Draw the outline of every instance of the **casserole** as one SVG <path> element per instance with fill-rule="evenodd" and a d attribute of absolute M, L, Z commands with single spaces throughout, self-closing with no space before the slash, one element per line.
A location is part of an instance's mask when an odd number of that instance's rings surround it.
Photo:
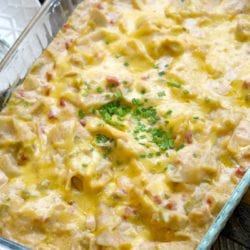
<path fill-rule="evenodd" d="M 17 53 L 29 53 L 32 51 L 34 58 L 41 52 L 42 48 L 34 46 L 34 40 L 46 47 L 52 37 L 50 32 L 56 33 L 59 27 L 66 19 L 66 15 L 51 15 L 49 24 L 45 16 L 50 15 L 46 11 L 51 8 L 52 13 L 64 13 L 62 7 L 68 6 L 72 11 L 74 6 L 71 2 L 67 1 L 60 5 L 60 1 L 48 1 L 40 12 L 25 31 L 24 33 L 4 60 L 1 66 L 1 72 L 0 79 L 4 84 L 5 90 L 9 83 L 18 83 L 20 79 L 22 79 L 26 73 L 28 68 L 33 62 L 32 56 L 30 57 L 25 57 L 31 61 L 21 61 L 23 57 L 18 58 Z M 219 216 L 209 230 L 207 235 L 202 242 L 199 249 L 204 249 L 208 247 L 215 238 L 219 231 L 219 229 L 228 217 L 230 213 L 241 197 L 249 184 L 249 170 L 245 175 Z M 168 83 L 169 87 L 180 88 L 179 83 L 174 81 L 169 81 Z M 10 87 L 4 94 L 3 104 L 6 101 L 9 94 L 12 91 Z M 165 135 L 162 131 L 155 141 L 162 143 L 162 140 L 158 138 L 159 137 L 165 137 Z M 115 85 L 118 79 L 110 78 L 107 81 Z M 107 138 L 103 137 L 97 137 L 98 140 L 107 143 Z M 16 51 L 17 54 L 12 59 L 13 51 L 18 47 L 20 51 Z M 140 109 L 137 108 L 136 115 L 139 111 L 146 112 L 150 109 Z M 149 133 L 153 132 L 153 140 L 154 140 L 155 132 L 159 132 L 159 130 L 150 130 Z M 150 110 L 150 117 L 155 117 L 153 109 Z M 14 69 L 9 66 L 11 65 L 17 71 L 16 75 L 12 73 Z M 156 203 L 161 203 L 161 201 L 155 196 Z M 139 105 L 138 101 L 134 100 L 134 105 Z M 39 23 L 39 19 L 45 21 L 45 23 Z M 22 65 L 23 63 L 28 64 L 23 69 Z M 157 71 L 160 77 L 162 75 L 161 71 Z M 55 18 L 62 17 L 58 22 Z M 174 44 L 174 50 L 170 53 L 176 53 Z M 28 40 L 28 37 L 33 37 L 32 40 Z M 41 30 L 36 33 L 36 28 Z M 167 43 L 173 43 L 169 39 Z M 165 149 L 165 145 L 160 145 Z M 169 139 L 168 144 L 172 143 Z M 51 31 L 52 26 L 55 29 Z M 30 28 L 31 32 L 27 32 Z M 30 41 L 33 43 L 31 47 Z M 79 117 L 83 115 L 79 113 Z M 154 119 L 153 123 L 158 119 Z M 61 24 L 57 25 L 59 21 Z M 125 67 L 130 66 L 126 64 Z M 164 96 L 163 94 L 159 94 L 159 95 Z M 51 23 L 52 25 L 48 27 Z"/>

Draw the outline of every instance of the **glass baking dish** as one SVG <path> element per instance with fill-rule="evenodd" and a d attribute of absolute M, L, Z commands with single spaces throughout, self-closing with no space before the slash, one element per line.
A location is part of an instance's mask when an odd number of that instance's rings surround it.
<path fill-rule="evenodd" d="M 29 69 L 34 62 L 53 39 L 74 9 L 82 0 L 47 0 L 35 17 L 31 21 L 2 61 L 0 63 L 0 110 L 7 102 L 14 88 L 19 84 L 21 84 Z M 196 249 L 200 250 L 210 249 L 235 208 L 250 185 L 250 171 L 249 169 L 240 182 L 219 214 L 216 218 Z M 12 249 L 16 250 L 23 249 L 29 249 L 25 247 L 0 237 L 0 249 Z"/>

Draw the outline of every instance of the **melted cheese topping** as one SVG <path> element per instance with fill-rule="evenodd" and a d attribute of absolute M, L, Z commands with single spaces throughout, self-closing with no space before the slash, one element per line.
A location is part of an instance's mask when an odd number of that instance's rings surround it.
<path fill-rule="evenodd" d="M 103 1 L 85 0 L 76 10 L 54 40 L 33 67 L 22 85 L 15 90 L 8 104 L 0 114 L 0 235 L 37 249 L 127 249 L 194 249 L 249 166 L 250 146 L 250 116 L 249 111 L 250 91 L 250 2 L 246 0 L 183 0 L 109 0 Z"/>

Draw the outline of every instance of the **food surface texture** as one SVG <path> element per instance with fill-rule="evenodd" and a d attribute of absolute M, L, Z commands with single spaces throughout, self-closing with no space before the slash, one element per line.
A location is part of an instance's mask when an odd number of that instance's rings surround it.
<path fill-rule="evenodd" d="M 33 66 L 23 83 L 13 93 L 7 105 L 0 113 L 0 235 L 34 249 L 72 250 L 89 249 L 185 250 L 195 249 L 250 165 L 250 0 L 83 0 L 52 42 Z"/>

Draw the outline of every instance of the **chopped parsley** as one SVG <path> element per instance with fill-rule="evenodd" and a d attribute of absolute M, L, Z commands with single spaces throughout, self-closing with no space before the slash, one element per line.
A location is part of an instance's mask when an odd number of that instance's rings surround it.
<path fill-rule="evenodd" d="M 184 95 L 188 95 L 190 92 L 188 90 L 184 89 L 183 92 Z"/>
<path fill-rule="evenodd" d="M 134 110 L 133 115 L 138 118 L 142 118 L 147 119 L 153 124 L 155 124 L 159 119 L 159 117 L 157 115 L 156 109 L 152 107 L 146 107 L 148 108 L 142 107 L 138 107 L 138 108 Z"/>
<path fill-rule="evenodd" d="M 118 100 L 121 100 L 122 98 L 122 93 L 119 89 L 118 91 L 114 93 L 114 97 Z"/>
<path fill-rule="evenodd" d="M 166 96 L 166 95 L 165 91 L 161 91 L 156 94 L 160 97 Z"/>
<path fill-rule="evenodd" d="M 132 99 L 132 104 L 136 105 L 137 106 L 141 106 L 143 104 L 142 100 L 135 98 Z"/>
<path fill-rule="evenodd" d="M 122 104 L 121 104 L 120 100 L 116 100 L 103 105 L 99 110 L 99 114 L 100 114 L 104 121 L 112 125 L 116 126 L 120 126 L 122 125 L 112 120 L 112 116 L 116 115 L 117 116 L 121 118 L 128 114 L 128 113 L 130 110 L 130 108 Z"/>
<path fill-rule="evenodd" d="M 167 81 L 167 85 L 170 87 L 181 88 L 181 84 L 177 82 L 173 81 Z"/>
<path fill-rule="evenodd" d="M 146 158 L 146 154 L 140 154 L 140 156 L 139 154 L 140 158 Z"/>
<path fill-rule="evenodd" d="M 170 132 L 163 130 L 159 128 L 152 128 L 150 132 L 152 137 L 152 142 L 156 144 L 161 150 L 173 149 L 174 147 L 174 141 L 171 137 L 171 136 Z"/>
<path fill-rule="evenodd" d="M 198 120 L 200 118 L 198 116 L 194 116 L 193 119 Z"/>
<path fill-rule="evenodd" d="M 164 117 L 170 116 L 171 115 L 173 111 L 172 110 L 168 110 L 164 115 Z"/>
<path fill-rule="evenodd" d="M 124 66 L 127 67 L 129 66 L 129 63 L 128 62 L 124 62 Z"/>
<path fill-rule="evenodd" d="M 81 110 L 79 110 L 78 113 L 79 118 L 82 119 L 85 117 L 85 113 Z"/>
<path fill-rule="evenodd" d="M 96 137 L 96 142 L 99 144 L 104 144 L 112 140 L 108 137 L 102 134 L 97 134 Z"/>
<path fill-rule="evenodd" d="M 159 64 L 154 64 L 153 68 L 158 69 L 159 68 Z"/>
<path fill-rule="evenodd" d="M 160 76 L 166 75 L 165 74 L 165 72 L 163 71 L 161 71 L 157 74 Z"/>
<path fill-rule="evenodd" d="M 147 128 L 146 127 L 143 123 L 139 122 L 135 128 L 134 133 L 136 134 L 142 132 L 147 132 Z"/>
<path fill-rule="evenodd" d="M 183 149 L 185 145 L 184 144 L 180 144 L 176 149 L 178 151 L 182 149 L 182 147 Z"/>
<path fill-rule="evenodd" d="M 102 93 L 103 91 L 103 90 L 100 86 L 96 88 L 97 93 Z"/>

